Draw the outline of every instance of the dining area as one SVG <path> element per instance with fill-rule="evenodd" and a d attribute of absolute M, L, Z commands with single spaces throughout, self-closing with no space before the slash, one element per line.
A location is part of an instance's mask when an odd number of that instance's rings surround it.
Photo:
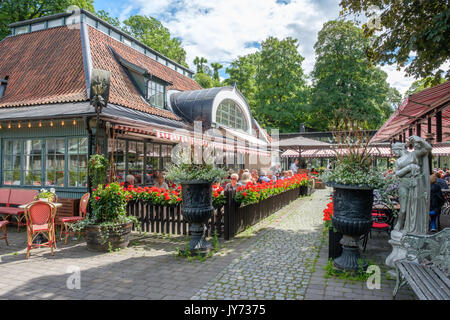
<path fill-rule="evenodd" d="M 52 256 L 54 255 L 54 249 L 56 249 L 58 240 L 64 240 L 64 244 L 67 244 L 69 236 L 75 234 L 71 230 L 70 225 L 86 218 L 90 193 L 85 193 L 79 201 L 78 211 L 78 215 L 68 215 L 67 213 L 71 211 L 70 203 L 63 199 L 59 200 L 54 190 L 48 191 L 44 189 L 38 190 L 7 188 L 0 188 L 0 229 L 2 233 L 0 240 L 4 240 L 7 247 L 10 245 L 8 239 L 7 226 L 16 225 L 17 227 L 16 234 L 22 238 L 23 231 L 22 227 L 26 227 L 26 259 L 30 259 L 31 251 L 38 248 L 49 248 Z M 59 226 L 59 232 L 56 230 Z"/>

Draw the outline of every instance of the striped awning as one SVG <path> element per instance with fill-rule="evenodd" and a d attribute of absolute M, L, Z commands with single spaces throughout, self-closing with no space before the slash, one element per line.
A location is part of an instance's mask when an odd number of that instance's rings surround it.
<path fill-rule="evenodd" d="M 185 133 L 179 133 L 179 131 L 171 132 L 159 129 L 151 129 L 151 130 L 128 126 L 122 125 L 115 125 L 114 128 L 118 130 L 136 133 L 145 135 L 149 135 L 154 136 L 158 138 L 167 140 L 172 142 L 177 143 L 183 142 L 191 144 L 200 144 L 205 147 L 213 145 L 212 146 L 217 149 L 221 149 L 228 152 L 236 152 L 253 155 L 264 156 L 268 157 L 272 154 L 267 149 L 259 148 L 250 148 L 240 144 L 236 143 L 226 143 L 225 139 L 218 139 L 222 142 L 215 142 L 214 137 L 206 136 L 199 138 L 192 136 L 190 132 L 186 131 Z"/>
<path fill-rule="evenodd" d="M 435 156 L 450 156 L 450 146 L 434 146 L 432 150 L 432 154 Z"/>
<path fill-rule="evenodd" d="M 336 157 L 337 154 L 344 155 L 349 151 L 345 148 L 335 148 L 333 149 L 312 149 L 301 151 L 301 157 L 308 158 L 331 158 Z M 391 148 L 389 147 L 370 147 L 367 152 L 374 157 L 392 157 Z M 299 157 L 299 153 L 297 151 L 289 149 L 282 154 L 281 157 Z"/>

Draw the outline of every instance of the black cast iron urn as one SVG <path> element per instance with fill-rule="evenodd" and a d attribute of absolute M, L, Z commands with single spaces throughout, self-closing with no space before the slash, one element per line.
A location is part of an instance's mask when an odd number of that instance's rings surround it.
<path fill-rule="evenodd" d="M 346 271 L 358 271 L 361 267 L 365 270 L 367 267 L 367 262 L 359 262 L 360 256 L 358 241 L 360 236 L 369 232 L 372 224 L 371 214 L 373 202 L 373 189 L 356 186 L 340 185 L 333 185 L 334 189 L 333 196 L 333 214 L 332 221 L 334 226 L 343 236 L 340 242 L 342 245 L 342 254 L 334 260 L 334 264 L 338 269 Z"/>
<path fill-rule="evenodd" d="M 182 211 L 183 218 L 189 223 L 189 229 L 191 236 L 188 247 L 192 254 L 202 254 L 206 253 L 212 249 L 212 244 L 205 239 L 205 234 L 207 229 L 206 224 L 212 215 L 214 210 L 212 203 L 212 182 L 201 180 L 196 181 L 189 181 L 181 182 L 182 188 L 182 196 L 183 200 Z"/>

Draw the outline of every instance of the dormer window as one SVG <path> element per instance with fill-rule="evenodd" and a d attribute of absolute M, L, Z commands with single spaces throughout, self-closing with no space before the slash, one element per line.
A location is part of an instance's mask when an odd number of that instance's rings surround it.
<path fill-rule="evenodd" d="M 0 99 L 2 98 L 6 90 L 7 83 L 8 81 L 8 76 L 6 76 L 5 79 L 0 79 Z"/>
<path fill-rule="evenodd" d="M 147 101 L 152 105 L 156 107 L 164 109 L 165 107 L 165 103 L 166 91 L 165 84 L 153 78 L 154 79 L 149 79 L 147 82 Z"/>

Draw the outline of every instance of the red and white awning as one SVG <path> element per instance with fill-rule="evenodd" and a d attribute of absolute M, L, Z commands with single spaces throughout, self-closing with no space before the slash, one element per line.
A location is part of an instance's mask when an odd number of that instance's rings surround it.
<path fill-rule="evenodd" d="M 147 135 L 151 135 L 156 137 L 162 139 L 168 140 L 176 143 L 183 142 L 191 144 L 200 144 L 203 146 L 209 146 L 212 144 L 213 148 L 220 149 L 230 152 L 235 152 L 235 151 L 246 154 L 250 154 L 262 156 L 267 156 L 267 157 L 271 155 L 270 151 L 258 148 L 255 149 L 244 146 L 238 144 L 230 143 L 215 142 L 215 137 L 205 136 L 205 138 L 199 138 L 193 137 L 188 131 L 182 134 L 177 132 L 171 132 L 158 129 L 147 130 L 129 126 L 119 125 L 115 125 L 114 128 L 118 130 L 126 131 L 136 133 Z M 224 141 L 220 137 L 219 141 Z"/>

